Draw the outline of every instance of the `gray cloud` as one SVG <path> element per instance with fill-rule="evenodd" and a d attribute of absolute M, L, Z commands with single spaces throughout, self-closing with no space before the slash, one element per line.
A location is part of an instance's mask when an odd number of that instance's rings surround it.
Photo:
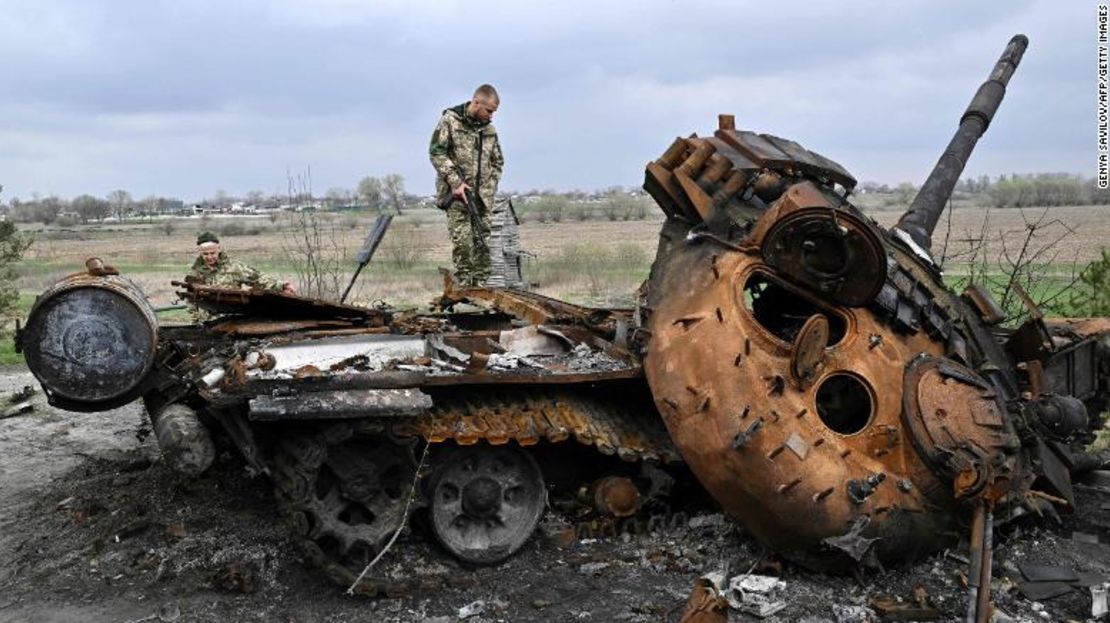
<path fill-rule="evenodd" d="M 1095 9 L 1082 3 L 1018 2 L 780 2 L 615 2 L 609 3 L 377 2 L 349 0 L 250 2 L 81 2 L 74 0 L 8 6 L 0 30 L 0 171 L 7 195 L 103 193 L 120 186 L 139 196 L 153 193 L 199 198 L 217 191 L 279 190 L 287 172 L 311 165 L 316 189 L 353 185 L 362 175 L 401 172 L 414 192 L 431 190 L 431 173 L 425 154 L 427 138 L 440 109 L 463 100 L 479 82 L 495 82 L 504 98 L 497 121 L 508 158 L 504 187 L 584 188 L 640 182 L 643 163 L 659 154 L 673 136 L 712 130 L 718 112 L 733 112 L 742 126 L 790 137 L 845 164 L 861 179 L 920 181 L 939 153 L 972 93 L 1012 34 L 1025 31 L 1032 42 L 1001 111 L 968 166 L 968 174 L 1052 170 L 1093 172 Z"/>

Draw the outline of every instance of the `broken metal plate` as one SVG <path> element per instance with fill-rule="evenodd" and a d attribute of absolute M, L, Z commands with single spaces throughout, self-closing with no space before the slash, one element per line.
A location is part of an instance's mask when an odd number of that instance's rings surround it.
<path fill-rule="evenodd" d="M 316 339 L 269 347 L 264 351 L 275 358 L 274 368 L 267 372 L 265 376 L 278 376 L 291 373 L 307 364 L 323 370 L 358 355 L 365 355 L 376 361 L 384 362 L 390 359 L 405 359 L 425 355 L 425 339 L 421 336 L 407 336 L 380 334 Z"/>
<path fill-rule="evenodd" d="M 1041 601 L 1071 593 L 1074 589 L 1070 583 L 1063 581 L 1049 581 L 1047 582 L 1019 582 L 1017 586 L 1020 592 L 1027 598 L 1034 601 Z"/>
<path fill-rule="evenodd" d="M 537 325 L 531 325 L 510 331 L 502 331 L 499 336 L 498 341 L 501 346 L 505 348 L 507 352 L 520 357 L 533 356 L 555 356 L 567 353 L 569 349 L 559 338 L 549 333 L 544 333 L 540 331 Z"/>
<path fill-rule="evenodd" d="M 1026 564 L 1019 567 L 1023 577 L 1030 582 L 1073 582 L 1078 580 L 1074 570 L 1069 567 L 1052 565 L 1046 565 Z"/>
<path fill-rule="evenodd" d="M 308 319 L 335 318 L 358 319 L 377 327 L 388 324 L 393 314 L 391 310 L 381 310 L 337 303 L 330 301 L 271 291 L 242 289 L 235 287 L 208 285 L 196 283 L 173 281 L 172 285 L 183 288 L 175 293 L 182 299 L 189 301 L 206 310 L 219 314 L 239 314 L 270 319 L 285 318 Z"/>

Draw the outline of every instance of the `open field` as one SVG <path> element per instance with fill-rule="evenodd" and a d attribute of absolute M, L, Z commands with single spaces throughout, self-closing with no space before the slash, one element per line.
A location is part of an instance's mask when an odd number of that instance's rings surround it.
<path fill-rule="evenodd" d="M 195 256 L 194 235 L 207 229 L 219 233 L 226 251 L 267 273 L 297 281 L 288 249 L 292 246 L 289 230 L 293 217 L 286 214 L 277 218 L 185 218 L 174 220 L 168 235 L 164 223 L 102 225 L 68 229 L 40 229 L 33 232 L 37 239 L 19 268 L 23 312 L 41 289 L 66 274 L 80 270 L 86 257 L 98 255 L 135 279 L 158 307 L 175 302 L 170 280 L 182 277 Z M 635 289 L 648 273 L 663 215 L 654 211 L 646 220 L 602 221 L 525 222 L 520 229 L 523 248 L 535 255 L 526 260 L 525 274 L 541 293 L 587 304 L 631 305 Z M 443 286 L 437 267 L 450 266 L 450 247 L 442 214 L 435 210 L 413 210 L 396 219 L 370 267 L 364 271 L 353 295 L 356 303 L 382 299 L 401 306 L 418 306 L 430 300 Z M 989 210 L 979 207 L 957 205 L 950 218 L 940 222 L 933 251 L 947 258 L 947 274 L 954 279 L 967 274 L 972 261 L 981 266 L 985 254 L 988 272 L 998 270 L 998 260 L 1007 254 L 1016 258 L 1030 223 L 1041 217 L 1042 210 Z M 1039 249 L 1058 240 L 1052 249 L 1037 259 L 1047 275 L 1060 283 L 1068 283 L 1073 268 L 1097 258 L 1110 239 L 1110 206 L 1051 208 L 1030 248 Z M 353 257 L 374 216 L 320 214 L 337 251 L 346 255 L 342 271 L 346 275 L 353 270 Z M 893 225 L 901 209 L 869 209 L 869 196 L 858 201 L 883 226 Z M 972 258 L 970 249 L 981 246 L 979 260 Z"/>

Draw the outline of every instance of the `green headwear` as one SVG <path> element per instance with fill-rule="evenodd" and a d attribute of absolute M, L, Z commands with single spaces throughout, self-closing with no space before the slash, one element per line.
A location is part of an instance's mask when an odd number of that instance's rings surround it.
<path fill-rule="evenodd" d="M 197 246 L 207 243 L 219 243 L 217 236 L 211 232 L 206 231 L 199 234 L 197 238 Z"/>

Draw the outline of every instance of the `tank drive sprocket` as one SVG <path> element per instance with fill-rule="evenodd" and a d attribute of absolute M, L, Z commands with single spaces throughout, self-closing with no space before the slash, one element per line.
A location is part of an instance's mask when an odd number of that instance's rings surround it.
<path fill-rule="evenodd" d="M 340 585 L 350 586 L 364 567 L 379 553 L 403 519 L 417 469 L 414 451 L 416 440 L 398 440 L 383 433 L 383 426 L 371 419 L 305 429 L 286 435 L 278 444 L 272 471 L 278 498 L 282 503 L 305 557 L 324 570 L 327 576 Z M 390 582 L 366 577 L 359 587 L 362 592 L 378 593 L 391 591 Z"/>

